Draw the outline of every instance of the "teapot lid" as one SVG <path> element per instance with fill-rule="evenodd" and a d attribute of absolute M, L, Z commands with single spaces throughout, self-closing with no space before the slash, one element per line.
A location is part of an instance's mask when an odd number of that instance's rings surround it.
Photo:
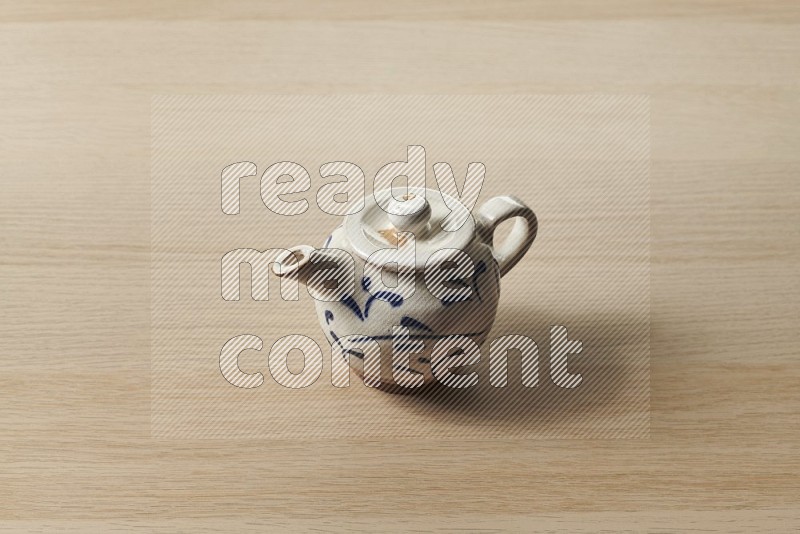
<path fill-rule="evenodd" d="M 437 190 L 421 188 L 408 188 L 408 193 L 394 196 L 391 189 L 381 190 L 365 198 L 364 208 L 359 212 L 345 216 L 344 231 L 354 251 L 366 261 L 372 253 L 383 249 L 398 248 L 398 264 L 416 269 L 424 269 L 431 255 L 442 249 L 453 249 L 464 250 L 471 242 L 475 233 L 475 222 L 468 209 L 455 198 Z M 414 240 L 409 239 L 405 232 L 413 232 Z M 405 250 L 412 242 L 414 247 L 412 259 L 410 248 Z"/>

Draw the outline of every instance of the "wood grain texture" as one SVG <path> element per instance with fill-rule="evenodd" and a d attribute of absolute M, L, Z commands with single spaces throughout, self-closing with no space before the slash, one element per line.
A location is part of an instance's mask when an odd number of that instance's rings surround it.
<path fill-rule="evenodd" d="M 373 529 L 380 522 L 392 529 L 469 529 L 791 531 L 800 526 L 798 346 L 800 211 L 800 15 L 795 2 L 523 2 L 413 2 L 379 5 L 361 0 L 340 3 L 110 3 L 79 1 L 4 3 L 1 11 L 0 144 L 2 151 L 0 326 L 4 349 L 0 418 L 0 526 L 15 530 L 96 530 L 144 528 L 155 530 Z M 170 441 L 150 438 L 149 275 L 150 211 L 150 98 L 154 93 L 646 93 L 652 97 L 652 248 L 651 431 L 649 440 L 601 441 Z"/>

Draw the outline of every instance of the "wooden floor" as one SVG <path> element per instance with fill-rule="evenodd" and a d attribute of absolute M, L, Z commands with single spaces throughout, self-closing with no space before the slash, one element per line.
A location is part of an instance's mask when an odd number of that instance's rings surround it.
<path fill-rule="evenodd" d="M 68 2 L 3 2 L 0 11 L 0 169 L 3 190 L 0 196 L 0 339 L 4 341 L 0 418 L 0 529 L 85 532 L 143 528 L 160 531 L 401 530 L 697 531 L 796 531 L 800 526 L 800 376 L 798 341 L 800 222 L 800 5 L 791 1 L 645 2 L 366 2 L 95 2 L 75 0 Z M 150 438 L 150 107 L 153 94 L 364 93 L 613 93 L 650 95 L 652 140 L 651 419 L 649 440 L 350 440 L 167 440 Z"/>

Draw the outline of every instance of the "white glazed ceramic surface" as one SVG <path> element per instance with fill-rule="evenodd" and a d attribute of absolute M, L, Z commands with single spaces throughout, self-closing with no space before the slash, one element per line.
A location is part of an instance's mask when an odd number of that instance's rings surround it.
<path fill-rule="evenodd" d="M 431 372 L 431 352 L 439 339 L 456 334 L 466 336 L 481 346 L 489 334 L 496 315 L 500 291 L 500 277 L 507 272 L 522 258 L 536 237 L 537 223 L 534 213 L 518 199 L 511 197 L 495 197 L 484 204 L 474 219 L 469 215 L 466 223 L 456 232 L 444 232 L 440 227 L 441 218 L 448 213 L 439 191 L 426 190 L 424 194 L 428 202 L 420 203 L 418 198 L 413 199 L 419 209 L 398 216 L 376 211 L 381 208 L 369 197 L 365 211 L 350 216 L 325 239 L 322 250 L 332 248 L 347 251 L 355 259 L 355 290 L 333 302 L 315 301 L 318 319 L 330 343 L 335 346 L 347 337 L 348 343 L 339 347 L 351 349 L 372 339 L 379 343 L 381 354 L 381 388 L 398 391 L 394 380 L 397 374 L 422 374 L 426 386 L 435 382 Z M 364 274 L 365 263 L 370 253 L 383 248 L 394 248 L 395 244 L 381 241 L 380 236 L 405 224 L 413 229 L 416 237 L 415 290 L 410 297 L 405 298 L 390 289 L 372 294 L 369 288 L 375 289 L 375 281 Z M 470 296 L 456 301 L 441 300 L 432 294 L 426 285 L 424 269 L 420 268 L 433 253 L 444 248 L 457 248 L 471 257 L 474 267 L 473 274 L 460 282 L 472 288 Z M 493 235 L 497 225 L 510 218 L 518 219 L 506 241 L 498 246 L 493 245 Z M 313 248 L 301 245 L 290 250 L 305 257 L 297 266 L 301 282 L 309 279 L 302 271 L 311 267 L 307 259 Z M 363 376 L 363 351 L 355 349 L 343 355 L 359 376 Z M 400 361 L 393 361 L 393 341 L 414 349 Z M 428 229 L 423 229 L 418 216 L 422 209 L 432 212 Z M 394 326 L 408 327 L 408 338 L 401 340 L 393 337 Z M 387 270 L 382 278 L 388 287 L 396 284 L 397 274 Z M 452 206 L 453 199 L 448 196 L 448 203 Z"/>

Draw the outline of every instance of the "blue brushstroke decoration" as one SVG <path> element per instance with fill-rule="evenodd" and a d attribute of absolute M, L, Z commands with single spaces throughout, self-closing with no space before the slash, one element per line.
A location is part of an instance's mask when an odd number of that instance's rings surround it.
<path fill-rule="evenodd" d="M 358 304 L 352 296 L 346 296 L 341 299 L 341 302 L 346 306 L 362 321 L 365 319 Z"/>
<path fill-rule="evenodd" d="M 392 307 L 396 307 L 402 305 L 403 299 L 401 295 L 388 291 L 382 291 L 370 296 L 367 301 L 364 308 L 364 318 L 368 317 L 369 310 L 375 300 L 381 300 L 389 302 Z M 361 281 L 362 288 L 368 292 L 371 285 L 371 281 L 370 277 L 364 276 Z"/>
<path fill-rule="evenodd" d="M 398 294 L 387 291 L 380 291 L 368 299 L 365 305 L 364 312 L 364 317 L 368 317 L 369 311 L 372 305 L 375 300 L 380 300 L 388 302 L 394 308 L 403 304 L 403 298 Z"/>
<path fill-rule="evenodd" d="M 365 356 L 363 352 L 359 350 L 355 349 L 346 349 L 342 352 L 349 354 L 350 354 L 358 358 L 363 360 Z"/>
<path fill-rule="evenodd" d="M 347 307 L 363 322 L 368 315 L 370 308 L 375 300 L 380 300 L 388 302 L 392 307 L 396 307 L 402 305 L 403 299 L 401 295 L 388 291 L 381 291 L 373 295 L 371 295 L 365 304 L 363 314 L 359 305 L 352 296 L 342 297 L 341 302 Z M 362 278 L 361 283 L 365 291 L 368 291 L 371 284 L 370 278 L 366 276 Z"/>
<path fill-rule="evenodd" d="M 330 324 L 330 322 L 334 319 L 334 315 L 333 314 L 330 310 L 325 310 L 325 316 L 326 324 Z"/>
<path fill-rule="evenodd" d="M 407 316 L 403 316 L 400 321 L 400 326 L 433 332 L 431 328 L 422 322 L 411 317 Z"/>
<path fill-rule="evenodd" d="M 447 307 L 457 303 L 464 302 L 471 300 L 469 296 L 455 296 L 453 297 L 447 297 L 441 301 L 443 306 Z"/>
<path fill-rule="evenodd" d="M 339 347 L 343 349 L 341 354 L 344 359 L 344 354 L 350 354 L 358 358 L 363 360 L 365 356 L 363 352 L 357 349 L 346 349 L 342 344 L 339 337 L 337 336 L 335 332 L 331 330 L 329 333 L 334 341 Z"/>
<path fill-rule="evenodd" d="M 339 339 L 339 338 L 334 331 L 330 330 L 329 333 L 334 341 L 339 347 L 343 349 L 344 348 Z M 344 352 L 341 353 L 342 358 L 346 361 L 348 359 L 344 356 Z"/>
<path fill-rule="evenodd" d="M 362 342 L 372 340 L 393 340 L 398 337 L 402 337 L 409 340 L 420 339 L 440 339 L 455 335 L 460 335 L 466 337 L 474 337 L 483 335 L 485 331 L 479 332 L 450 334 L 411 334 L 404 336 L 395 336 L 394 334 L 373 336 L 360 336 L 352 340 L 355 342 Z"/>

